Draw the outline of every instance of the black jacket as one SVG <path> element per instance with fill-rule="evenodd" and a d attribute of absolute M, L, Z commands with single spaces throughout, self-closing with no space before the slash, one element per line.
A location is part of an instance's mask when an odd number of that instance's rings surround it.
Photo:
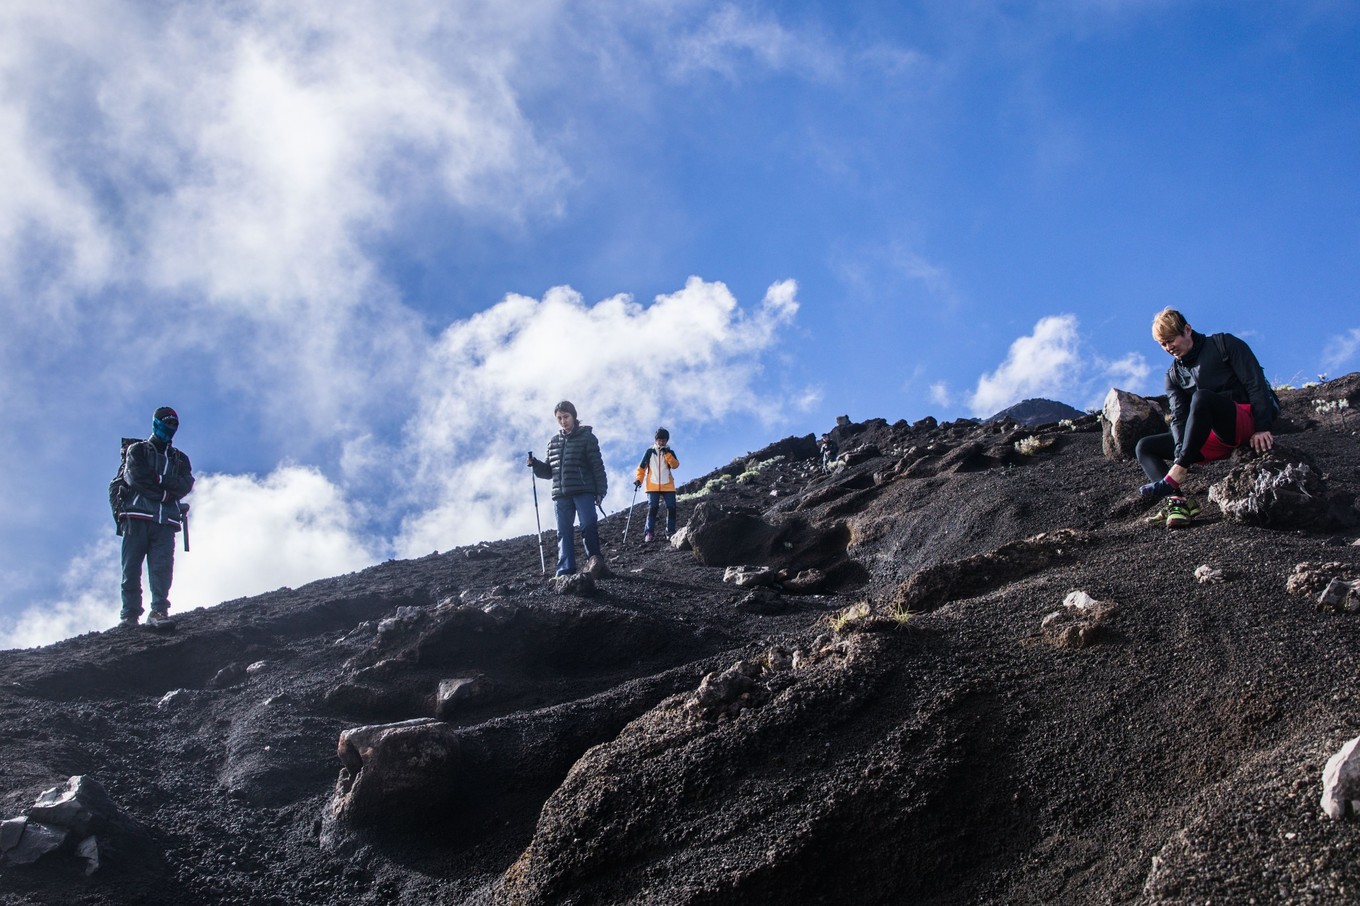
<path fill-rule="evenodd" d="M 598 500 L 603 498 L 607 491 L 607 478 L 598 442 L 589 426 L 579 425 L 570 435 L 559 431 L 549 442 L 546 461 L 535 460 L 533 470 L 537 477 L 552 480 L 552 495 L 554 499 L 589 493 Z"/>
<path fill-rule="evenodd" d="M 187 505 L 179 502 L 192 491 L 194 479 L 189 458 L 177 448 L 154 438 L 127 447 L 123 476 L 127 489 L 123 494 L 121 518 L 146 520 L 173 525 L 177 530 L 182 524 Z"/>
<path fill-rule="evenodd" d="M 1171 411 L 1171 429 L 1176 444 L 1175 455 L 1179 462 L 1183 434 L 1193 393 L 1200 389 L 1229 395 L 1235 403 L 1251 405 L 1256 431 L 1268 431 L 1279 411 L 1279 403 L 1255 355 L 1245 342 L 1231 334 L 1223 333 L 1207 336 L 1192 331 L 1193 347 L 1184 358 L 1176 359 L 1167 371 L 1165 384 Z"/>

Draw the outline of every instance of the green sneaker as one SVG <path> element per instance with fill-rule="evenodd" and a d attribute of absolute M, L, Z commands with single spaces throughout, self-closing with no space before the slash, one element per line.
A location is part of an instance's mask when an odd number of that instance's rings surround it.
<path fill-rule="evenodd" d="M 1164 499 L 1159 508 L 1146 517 L 1146 521 L 1152 523 L 1161 523 L 1167 520 L 1172 501 L 1179 501 L 1180 506 L 1184 509 L 1186 516 L 1190 519 L 1197 517 L 1201 511 L 1199 504 L 1193 497 L 1185 496 L 1183 497 L 1171 497 Z M 1179 524 L 1184 525 L 1184 521 Z"/>
<path fill-rule="evenodd" d="M 1173 496 L 1167 499 L 1165 521 L 1167 528 L 1180 528 L 1188 525 L 1194 516 L 1198 514 L 1199 508 L 1189 498 Z"/>

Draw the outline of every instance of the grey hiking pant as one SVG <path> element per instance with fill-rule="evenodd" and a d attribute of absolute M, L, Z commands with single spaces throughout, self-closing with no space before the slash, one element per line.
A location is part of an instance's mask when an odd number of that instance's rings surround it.
<path fill-rule="evenodd" d="M 122 541 L 121 564 L 122 570 L 121 593 L 122 597 L 121 618 L 137 618 L 143 613 L 141 579 L 143 558 L 147 564 L 148 580 L 151 592 L 151 609 L 167 613 L 170 606 L 168 595 L 173 576 L 173 562 L 176 532 L 173 526 L 140 519 L 125 519 Z"/>

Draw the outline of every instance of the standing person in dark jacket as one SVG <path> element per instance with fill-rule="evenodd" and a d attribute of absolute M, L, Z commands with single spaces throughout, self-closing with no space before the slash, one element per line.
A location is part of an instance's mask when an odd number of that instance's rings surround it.
<path fill-rule="evenodd" d="M 598 442 L 590 427 L 579 424 L 576 407 L 565 399 L 555 407 L 554 413 L 560 429 L 549 442 L 546 462 L 537 460 L 529 453 L 528 464 L 537 478 L 552 479 L 552 495 L 556 511 L 559 554 L 556 575 L 576 573 L 574 522 L 579 517 L 586 557 L 601 557 L 595 509 L 607 494 L 607 479 Z"/>
<path fill-rule="evenodd" d="M 1207 336 L 1193 330 L 1181 313 L 1168 307 L 1157 315 L 1152 326 L 1153 337 L 1174 360 L 1166 374 L 1165 384 L 1171 411 L 1171 432 L 1142 438 L 1134 452 L 1150 481 L 1139 489 L 1146 500 L 1168 499 L 1167 526 L 1185 525 L 1199 510 L 1194 501 L 1181 493 L 1192 464 L 1225 458 L 1239 447 L 1247 446 L 1259 453 L 1267 452 L 1275 444 L 1270 429 L 1279 411 L 1279 403 L 1249 345 L 1227 332 Z"/>
<path fill-rule="evenodd" d="M 119 519 L 122 538 L 121 626 L 136 626 L 143 611 L 141 582 L 142 562 L 146 560 L 152 607 L 147 622 L 152 627 L 172 627 L 168 594 L 172 582 L 175 536 L 182 528 L 189 506 L 180 501 L 192 491 L 194 480 L 189 457 L 170 443 L 179 425 L 177 413 L 171 407 L 161 407 L 154 412 L 151 438 L 127 446 L 122 472 L 125 488 L 121 491 Z"/>

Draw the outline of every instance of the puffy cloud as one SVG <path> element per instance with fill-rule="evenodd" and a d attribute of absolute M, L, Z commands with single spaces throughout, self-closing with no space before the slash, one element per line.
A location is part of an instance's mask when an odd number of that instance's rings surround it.
<path fill-rule="evenodd" d="M 1323 352 L 1323 364 L 1327 372 L 1337 371 L 1347 367 L 1355 360 L 1360 352 L 1360 328 L 1353 328 L 1347 333 L 1332 337 L 1328 341 Z"/>
<path fill-rule="evenodd" d="M 191 551 L 176 551 L 174 578 L 170 596 L 175 612 L 353 571 L 378 561 L 385 545 L 362 536 L 357 529 L 359 518 L 338 487 L 315 469 L 287 465 L 262 478 L 245 475 L 205 475 L 199 478 L 191 498 Z M 117 622 L 120 606 L 120 544 L 111 533 L 76 558 L 66 570 L 59 600 L 28 608 L 8 625 L 0 624 L 0 648 L 27 647 L 49 643 L 84 632 L 109 628 Z M 143 577 L 144 608 L 149 605 L 145 573 Z"/>
<path fill-rule="evenodd" d="M 418 315 L 406 307 L 374 263 L 374 243 L 401 230 L 401 212 L 432 204 L 495 228 L 512 228 L 530 211 L 554 217 L 566 166 L 535 134 L 514 87 L 524 43 L 557 20 L 554 4 L 521 4 L 511 16 L 480 2 L 435 6 L 416 0 L 322 4 L 257 0 L 232 6 L 183 4 L 152 9 L 130 2 L 53 5 L 15 0 L 0 13 L 0 162 L 15 188 L 0 197 L 0 302 L 10 327 L 0 345 L 0 363 L 23 350 L 137 344 L 143 359 L 189 350 L 225 386 L 320 434 L 360 421 L 374 401 L 403 392 L 403 368 L 426 340 Z M 85 362 L 114 372 L 120 364 L 102 348 Z"/>
<path fill-rule="evenodd" d="M 1032 333 L 1013 341 L 1007 357 L 997 369 L 981 377 L 968 402 L 974 417 L 987 417 L 1026 398 L 1052 398 L 1083 408 L 1098 407 L 1111 385 L 1143 393 L 1151 390 L 1147 383 L 1153 369 L 1141 353 L 1129 353 L 1112 360 L 1090 350 L 1080 332 L 1078 320 L 1073 314 L 1041 317 Z M 937 403 L 946 404 L 949 398 L 948 389 L 938 383 L 931 389 Z"/>
<path fill-rule="evenodd" d="M 171 599 L 179 609 L 201 606 L 352 571 L 380 560 L 386 546 L 359 533 L 360 516 L 346 499 L 343 490 L 314 468 L 285 464 L 263 478 L 246 475 L 205 475 L 197 481 L 191 498 L 191 552 L 178 551 Z"/>
<path fill-rule="evenodd" d="M 118 539 L 112 534 L 111 525 L 109 535 L 93 544 L 69 563 L 61 582 L 62 594 L 60 600 L 26 608 L 13 619 L 0 620 L 0 649 L 36 647 L 86 632 L 106 629 L 116 624 L 119 613 L 119 588 L 120 576 Z"/>
<path fill-rule="evenodd" d="M 943 407 L 950 407 L 953 403 L 953 396 L 947 382 L 941 381 L 936 381 L 931 384 L 929 388 L 929 393 L 931 401 L 937 405 Z"/>
<path fill-rule="evenodd" d="M 1079 366 L 1077 320 L 1072 314 L 1043 317 L 1030 335 L 1018 338 L 1012 343 L 1006 360 L 994 371 L 981 377 L 968 402 L 975 416 L 986 417 L 1025 398 L 1058 396 L 1073 383 Z"/>
<path fill-rule="evenodd" d="M 529 449 L 541 458 L 555 426 L 551 414 L 556 401 L 570 398 L 601 441 L 616 490 L 626 482 L 633 450 L 622 443 L 649 436 L 659 419 L 716 421 L 739 415 L 771 421 L 783 412 L 785 401 L 763 397 L 754 390 L 762 352 L 774 345 L 781 328 L 790 323 L 798 310 L 794 280 L 773 283 L 755 312 L 743 311 L 725 285 L 692 277 L 681 291 L 658 297 L 647 307 L 622 294 L 588 307 L 578 292 L 566 287 L 553 288 L 540 300 L 515 295 L 469 319 L 450 326 L 439 339 L 421 382 L 425 396 L 406 431 L 406 454 L 413 463 L 414 487 L 433 492 L 432 506 L 408 520 L 396 544 L 400 556 L 418 555 L 479 539 L 531 532 L 531 499 L 524 459 Z"/>

